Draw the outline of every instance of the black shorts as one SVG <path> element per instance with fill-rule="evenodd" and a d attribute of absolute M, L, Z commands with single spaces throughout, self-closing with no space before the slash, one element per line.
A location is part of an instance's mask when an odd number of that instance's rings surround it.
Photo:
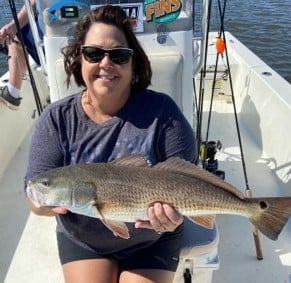
<path fill-rule="evenodd" d="M 175 232 L 171 233 L 165 233 L 155 242 L 151 246 L 141 249 L 130 254 L 126 257 L 120 258 L 118 254 L 101 255 L 96 252 L 87 249 L 77 244 L 66 236 L 64 233 L 58 232 L 57 235 L 59 254 L 61 264 L 79 260 L 109 258 L 117 260 L 121 270 L 148 269 L 159 269 L 171 271 L 176 271 L 179 261 L 179 256 L 181 247 L 182 229 L 183 224 L 177 228 Z"/>

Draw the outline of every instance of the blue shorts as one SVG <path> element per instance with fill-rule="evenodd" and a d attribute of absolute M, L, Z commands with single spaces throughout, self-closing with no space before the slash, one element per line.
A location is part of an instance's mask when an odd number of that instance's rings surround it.
<path fill-rule="evenodd" d="M 29 24 L 28 24 L 22 28 L 21 31 L 21 32 L 26 49 L 29 54 L 38 65 L 40 65 L 40 61 L 36 48 L 33 38 L 33 35 Z M 36 23 L 40 38 L 43 39 L 43 34 L 39 25 L 38 21 L 36 21 Z"/>
<path fill-rule="evenodd" d="M 148 247 L 135 251 L 125 257 L 119 255 L 119 253 L 106 255 L 102 255 L 90 250 L 86 249 L 73 241 L 62 232 L 58 232 L 57 235 L 58 247 L 61 264 L 79 260 L 109 258 L 117 261 L 121 270 L 148 269 L 161 269 L 175 272 L 178 265 L 181 246 L 181 242 L 183 231 L 183 225 L 180 225 L 174 232 L 168 233 L 164 233 L 158 240 Z"/>

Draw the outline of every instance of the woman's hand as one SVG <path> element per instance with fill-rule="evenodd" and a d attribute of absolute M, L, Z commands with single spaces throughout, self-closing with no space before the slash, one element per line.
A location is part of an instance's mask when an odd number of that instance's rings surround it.
<path fill-rule="evenodd" d="M 175 230 L 183 221 L 183 216 L 174 209 L 174 208 L 167 204 L 162 204 L 157 202 L 152 206 L 148 208 L 148 213 L 149 221 L 147 221 L 137 220 L 135 224 L 135 228 L 141 228 L 152 229 L 160 233 L 165 232 L 171 232 Z"/>
<path fill-rule="evenodd" d="M 66 208 L 60 207 L 36 207 L 33 203 L 29 197 L 27 197 L 28 204 L 32 212 L 36 214 L 36 215 L 45 216 L 55 216 L 59 214 L 66 214 L 68 210 Z"/>

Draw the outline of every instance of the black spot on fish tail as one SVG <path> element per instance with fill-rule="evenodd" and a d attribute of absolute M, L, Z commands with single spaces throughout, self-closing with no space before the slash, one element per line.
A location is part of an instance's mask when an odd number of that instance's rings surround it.
<path fill-rule="evenodd" d="M 259 214 L 250 217 L 250 221 L 256 226 L 256 228 L 269 238 L 273 240 L 277 240 L 279 235 L 283 229 L 288 220 L 291 216 L 291 197 L 281 197 L 275 198 L 256 198 L 248 199 L 252 202 L 257 202 L 261 210 Z"/>

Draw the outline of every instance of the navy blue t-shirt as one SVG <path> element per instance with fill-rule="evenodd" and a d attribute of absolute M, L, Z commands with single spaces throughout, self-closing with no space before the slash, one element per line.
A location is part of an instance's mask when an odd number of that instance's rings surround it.
<path fill-rule="evenodd" d="M 85 113 L 81 104 L 81 93 L 69 96 L 48 106 L 43 112 L 37 121 L 31 143 L 27 172 L 25 178 L 25 182 L 40 173 L 50 169 L 71 164 L 84 163 L 106 162 L 132 154 L 142 154 L 150 157 L 156 161 L 163 161 L 172 156 L 179 157 L 194 163 L 197 158 L 197 149 L 193 130 L 173 100 L 167 95 L 149 90 L 145 90 L 135 95 L 131 95 L 127 102 L 117 115 L 101 124 L 94 123 Z M 127 240 L 115 236 L 102 224 L 100 220 L 68 212 L 67 214 L 57 216 L 57 231 L 65 233 L 72 240 L 86 248 L 96 250 L 101 254 L 109 254 L 117 251 L 124 255 L 134 250 L 145 247 L 160 237 L 155 231 L 146 229 L 134 229 L 134 223 L 128 223 L 131 238 Z"/>

